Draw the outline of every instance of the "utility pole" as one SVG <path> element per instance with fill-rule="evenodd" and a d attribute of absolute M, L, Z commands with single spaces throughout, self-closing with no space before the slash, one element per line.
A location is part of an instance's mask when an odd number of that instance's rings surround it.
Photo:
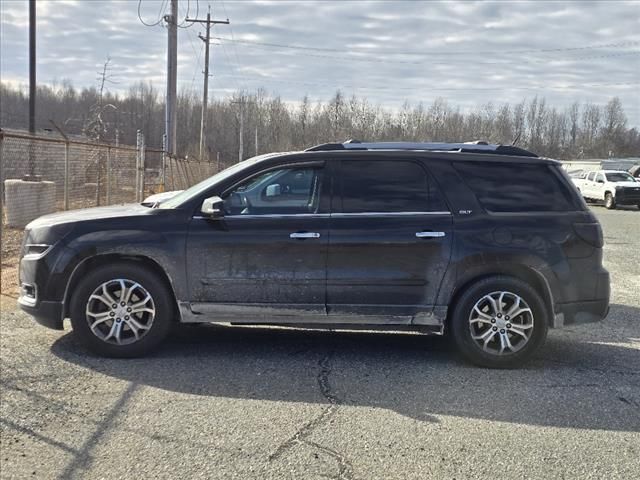
<path fill-rule="evenodd" d="M 30 0 L 29 3 L 29 132 L 31 136 L 35 136 L 35 115 L 36 93 L 36 0 Z M 29 178 L 34 180 L 35 170 L 35 155 L 33 141 L 32 139 L 29 150 Z"/>
<path fill-rule="evenodd" d="M 199 34 L 199 38 L 205 43 L 205 52 L 204 77 L 203 96 L 201 116 L 200 141 L 199 144 L 199 154 L 200 160 L 202 160 L 205 140 L 206 117 L 208 101 L 209 60 L 209 55 L 210 33 L 211 25 L 220 24 L 230 24 L 229 20 L 223 21 L 215 20 L 211 20 L 210 7 L 206 20 L 192 19 L 187 18 L 186 21 L 192 23 L 202 23 L 206 25 L 206 33 L 204 37 Z"/>
<path fill-rule="evenodd" d="M 171 156 L 176 156 L 177 113 L 176 108 L 177 86 L 177 30 L 178 0 L 171 0 L 171 13 L 163 18 L 167 22 L 168 28 L 167 72 L 167 86 L 166 99 L 165 122 L 165 133 L 167 137 L 167 153 Z"/>
<path fill-rule="evenodd" d="M 230 103 L 239 106 L 239 139 L 238 158 L 238 162 L 242 162 L 244 155 L 244 141 L 243 137 L 244 129 L 244 113 L 245 99 L 241 98 L 240 100 L 235 100 Z"/>
<path fill-rule="evenodd" d="M 243 102 L 240 102 L 240 116 L 239 139 L 239 161 L 240 163 L 243 159 L 243 141 L 244 119 L 244 106 Z"/>

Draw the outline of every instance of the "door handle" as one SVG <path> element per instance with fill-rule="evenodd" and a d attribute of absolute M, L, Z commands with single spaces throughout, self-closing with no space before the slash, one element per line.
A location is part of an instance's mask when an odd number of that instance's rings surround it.
<path fill-rule="evenodd" d="M 320 238 L 320 233 L 314 232 L 295 232 L 290 234 L 290 238 L 295 239 L 303 239 L 316 238 Z"/>
<path fill-rule="evenodd" d="M 418 232 L 414 235 L 419 238 L 438 238 L 443 237 L 445 236 L 445 232 L 437 231 L 421 231 L 423 232 Z"/>

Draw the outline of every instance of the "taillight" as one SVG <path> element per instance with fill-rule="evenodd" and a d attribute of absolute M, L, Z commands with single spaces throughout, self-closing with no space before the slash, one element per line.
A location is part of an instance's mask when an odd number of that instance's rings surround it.
<path fill-rule="evenodd" d="M 592 246 L 599 248 L 602 247 L 604 242 L 603 237 L 603 232 L 600 223 L 575 223 L 573 226 L 576 233 L 580 238 Z"/>

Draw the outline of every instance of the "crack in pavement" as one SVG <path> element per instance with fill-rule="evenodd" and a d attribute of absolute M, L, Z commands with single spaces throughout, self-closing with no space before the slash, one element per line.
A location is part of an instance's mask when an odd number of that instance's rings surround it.
<path fill-rule="evenodd" d="M 317 381 L 321 392 L 330 404 L 315 418 L 296 431 L 292 437 L 280 445 L 273 454 L 268 457 L 270 462 L 279 458 L 285 454 L 285 452 L 297 444 L 304 444 L 314 448 L 336 460 L 338 464 L 339 471 L 335 478 L 340 479 L 354 479 L 353 468 L 349 459 L 338 451 L 329 447 L 321 445 L 308 439 L 314 430 L 326 424 L 334 416 L 338 409 L 340 402 L 338 397 L 332 390 L 329 380 L 329 376 L 332 372 L 332 368 L 330 364 L 332 353 L 329 353 L 320 359 L 318 363 L 320 370 L 317 376 Z"/>

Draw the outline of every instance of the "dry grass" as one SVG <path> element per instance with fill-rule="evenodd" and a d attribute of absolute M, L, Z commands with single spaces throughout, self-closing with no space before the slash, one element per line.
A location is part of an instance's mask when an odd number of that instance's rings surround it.
<path fill-rule="evenodd" d="M 21 244 L 22 242 L 23 230 L 18 228 L 10 228 L 5 226 L 2 230 L 2 242 L 0 254 L 0 294 L 12 297 L 17 297 L 19 292 L 18 277 L 18 264 Z"/>

